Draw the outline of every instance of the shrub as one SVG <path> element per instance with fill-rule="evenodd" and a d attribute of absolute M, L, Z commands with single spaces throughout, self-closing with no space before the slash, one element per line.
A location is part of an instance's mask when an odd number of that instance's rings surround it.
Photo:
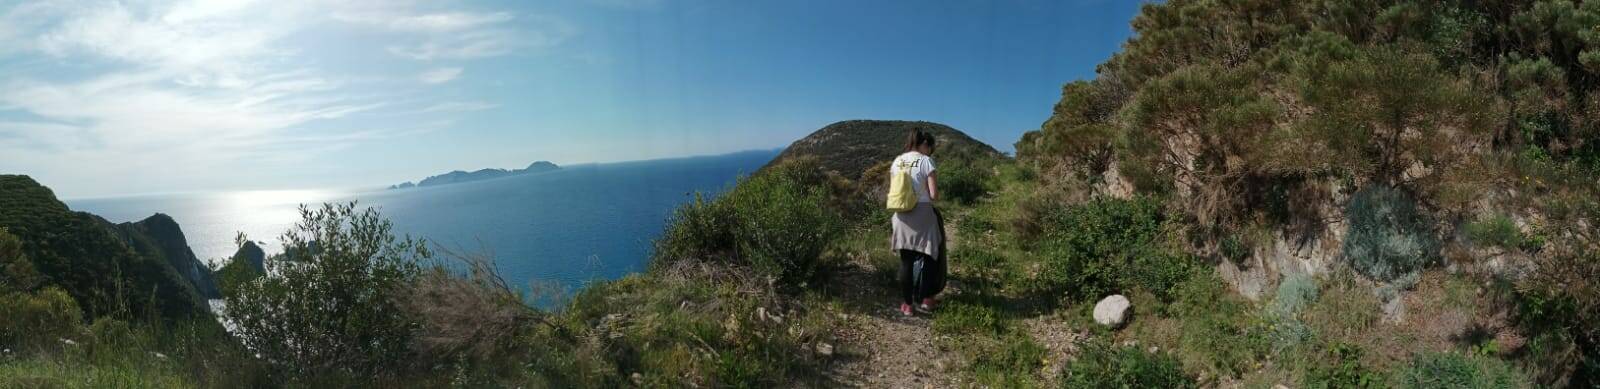
<path fill-rule="evenodd" d="M 680 259 L 707 259 L 724 257 L 731 254 L 735 248 L 734 215 L 726 202 L 707 199 L 702 193 L 696 193 L 693 201 L 678 208 L 667 222 L 667 229 L 655 243 L 653 266 L 659 267 Z"/>
<path fill-rule="evenodd" d="M 1092 341 L 1081 345 L 1079 358 L 1066 368 L 1062 382 L 1062 388 L 1194 388 L 1199 387 L 1195 381 L 1182 373 L 1180 362 L 1168 355 L 1147 353 L 1135 347 L 1115 347 L 1101 341 Z"/>
<path fill-rule="evenodd" d="M 1184 357 L 1184 362 L 1192 367 L 1206 368 L 1219 375 L 1236 375 L 1243 372 L 1265 353 L 1267 345 L 1257 315 L 1248 302 L 1228 290 L 1225 283 L 1213 272 L 1196 272 L 1193 276 L 1173 288 L 1174 301 L 1165 308 L 1167 314 L 1179 321 L 1181 334 L 1179 354 Z"/>
<path fill-rule="evenodd" d="M 419 273 L 419 263 L 433 257 L 423 244 L 408 237 L 398 240 L 391 232 L 392 224 L 370 208 L 358 212 L 354 202 L 345 204 L 326 204 L 320 209 L 299 208 L 303 219 L 283 235 L 285 251 L 283 259 L 267 263 L 269 276 L 244 285 L 234 296 L 228 296 L 226 316 L 237 324 L 237 332 L 248 347 L 292 377 L 352 374 L 360 377 L 392 374 L 390 369 L 409 359 L 408 347 L 418 326 L 412 318 L 404 316 L 398 305 L 404 289 Z"/>
<path fill-rule="evenodd" d="M 1502 215 L 1494 215 L 1463 225 L 1465 236 L 1474 243 L 1483 246 L 1498 247 L 1509 250 L 1515 250 L 1534 251 L 1544 244 L 1543 240 L 1535 236 L 1524 234 L 1509 217 Z"/>
<path fill-rule="evenodd" d="M 1358 272 L 1367 277 L 1382 282 L 1392 282 L 1413 279 L 1437 254 L 1437 244 L 1425 220 L 1410 197 L 1400 191 L 1384 186 L 1370 186 L 1356 193 L 1346 209 L 1349 225 L 1343 248 L 1344 259 Z"/>
<path fill-rule="evenodd" d="M 1448 352 L 1442 353 L 1428 352 L 1417 355 L 1410 364 L 1397 372 L 1397 385 L 1406 388 L 1469 388 L 1473 389 L 1522 388 L 1532 387 L 1531 381 L 1524 375 L 1503 361 L 1483 356 L 1471 356 Z"/>
<path fill-rule="evenodd" d="M 803 163 L 785 163 L 743 181 L 727 195 L 728 206 L 732 208 L 735 222 L 734 236 L 740 256 L 759 272 L 782 281 L 802 281 L 808 279 L 817 267 L 819 258 L 829 243 L 842 229 L 838 214 L 830 208 L 830 194 L 825 180 L 814 167 Z"/>
<path fill-rule="evenodd" d="M 937 187 L 942 200 L 949 200 L 962 204 L 969 204 L 977 200 L 989 192 L 992 187 L 992 179 L 986 170 L 987 166 L 980 165 L 976 166 L 969 161 L 959 160 L 954 160 L 939 166 L 937 176 Z"/>
<path fill-rule="evenodd" d="M 22 292 L 31 291 L 43 284 L 44 280 L 28 257 L 24 254 L 21 241 L 4 228 L 0 226 L 0 294 L 11 292 Z"/>
<path fill-rule="evenodd" d="M 1094 299 L 1116 292 L 1126 293 L 1133 288 L 1141 288 L 1165 299 L 1171 298 L 1170 289 L 1190 276 L 1198 263 L 1191 257 L 1164 247 L 1159 240 L 1164 219 L 1155 200 L 1147 198 L 1128 200 L 1098 198 L 1084 204 L 1059 210 L 1046 217 L 1047 229 L 1037 251 L 1046 258 L 1042 276 L 1043 288 L 1054 291 L 1063 291 L 1071 298 L 1078 301 Z"/>
<path fill-rule="evenodd" d="M 1313 363 L 1305 375 L 1303 387 L 1313 389 L 1352 388 L 1383 388 L 1385 379 L 1381 374 L 1370 370 L 1360 363 L 1362 351 L 1358 346 L 1344 343 L 1336 343 L 1329 348 L 1325 360 L 1318 363 Z"/>
<path fill-rule="evenodd" d="M 39 291 L 31 293 L 12 293 L 0 297 L 0 344 L 11 345 L 27 345 L 38 346 L 55 342 L 60 338 L 71 338 L 82 332 L 82 313 L 74 300 L 64 291 L 56 287 L 47 287 Z"/>
<path fill-rule="evenodd" d="M 1291 317 L 1316 301 L 1319 291 L 1316 281 L 1313 277 L 1305 274 L 1295 274 L 1283 278 L 1278 287 L 1270 309 L 1272 313 L 1281 317 Z"/>

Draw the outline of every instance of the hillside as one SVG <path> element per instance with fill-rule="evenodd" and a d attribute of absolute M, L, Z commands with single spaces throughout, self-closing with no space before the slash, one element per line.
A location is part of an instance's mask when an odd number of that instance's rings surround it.
<path fill-rule="evenodd" d="M 944 126 L 923 122 L 850 121 L 835 123 L 796 142 L 769 165 L 715 197 L 698 195 L 677 210 L 657 240 L 647 270 L 615 280 L 591 282 L 554 311 L 531 308 L 528 300 L 562 293 L 538 288 L 531 298 L 498 276 L 489 253 L 451 253 L 448 267 L 409 239 L 397 239 L 377 211 L 332 204 L 304 215 L 285 250 L 307 253 L 308 267 L 267 260 L 269 272 L 255 272 L 255 250 L 242 249 L 226 278 L 253 280 L 227 296 L 249 348 L 193 351 L 191 338 L 158 345 L 176 357 L 149 363 L 149 350 L 134 347 L 119 359 L 57 352 L 57 342 L 20 358 L 0 358 L 0 384 L 40 382 L 33 370 L 62 382 L 103 382 L 79 369 L 132 371 L 195 386 L 378 387 L 407 386 L 526 387 L 1457 388 L 1596 387 L 1600 380 L 1600 156 L 1600 3 L 1551 0 L 1520 2 L 1350 1 L 1287 2 L 1176 0 L 1146 4 L 1132 25 L 1136 35 L 1090 79 L 1069 83 L 1041 127 L 1022 136 L 1013 160 Z M 896 311 L 901 259 L 884 246 L 892 228 L 879 195 L 868 192 L 874 168 L 898 152 L 904 131 L 918 125 L 942 134 L 939 211 L 946 217 L 951 282 L 931 310 L 907 317 Z M 82 245 L 53 244 L 63 236 L 104 239 L 35 183 L 0 177 L 0 223 L 47 263 Z M 88 335 L 81 320 L 64 320 L 62 337 L 114 344 Z"/>
<path fill-rule="evenodd" d="M 974 139 L 960 131 L 942 124 L 922 121 L 864 120 L 848 120 L 830 124 L 792 143 L 770 163 L 768 167 L 802 156 L 815 156 L 824 168 L 852 180 L 861 178 L 870 167 L 890 160 L 903 152 L 906 134 L 912 129 L 921 129 L 931 132 L 938 140 L 937 157 L 941 159 L 1001 159 L 1003 155 L 990 146 Z"/>
<path fill-rule="evenodd" d="M 470 172 L 458 171 L 428 177 L 414 184 L 410 182 L 390 186 L 389 189 L 405 189 L 415 187 L 422 187 L 453 184 L 460 183 L 493 179 L 511 176 L 546 172 L 560 169 L 560 167 L 548 161 L 537 161 L 522 169 L 515 169 L 509 170 L 493 168 L 488 168 Z"/>
<path fill-rule="evenodd" d="M 161 214 L 140 222 L 115 225 L 91 214 L 72 211 L 55 197 L 51 190 L 26 176 L 0 175 L 0 225 L 22 242 L 20 253 L 30 259 L 48 284 L 60 287 L 73 297 L 91 317 L 122 311 L 126 314 L 154 311 L 165 317 L 186 317 L 206 314 L 204 295 L 216 293 L 209 270 L 192 256 L 176 223 Z"/>

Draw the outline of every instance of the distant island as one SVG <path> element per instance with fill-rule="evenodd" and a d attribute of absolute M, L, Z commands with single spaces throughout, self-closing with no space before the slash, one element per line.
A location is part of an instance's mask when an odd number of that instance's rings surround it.
<path fill-rule="evenodd" d="M 548 161 L 538 161 L 531 164 L 526 168 L 510 170 L 490 168 L 469 172 L 458 170 L 443 174 L 428 177 L 416 183 L 408 182 L 396 185 L 391 185 L 388 189 L 402 189 L 453 184 L 493 179 L 519 175 L 548 172 L 561 169 L 560 167 Z"/>

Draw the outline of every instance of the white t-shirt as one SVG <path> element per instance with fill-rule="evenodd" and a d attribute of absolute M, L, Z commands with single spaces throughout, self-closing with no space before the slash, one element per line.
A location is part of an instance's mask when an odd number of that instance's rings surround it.
<path fill-rule="evenodd" d="M 935 170 L 933 159 L 914 150 L 900 155 L 890 165 L 890 174 L 898 174 L 902 171 L 909 171 L 912 179 L 913 186 L 920 202 L 933 202 L 928 192 L 927 179 Z"/>

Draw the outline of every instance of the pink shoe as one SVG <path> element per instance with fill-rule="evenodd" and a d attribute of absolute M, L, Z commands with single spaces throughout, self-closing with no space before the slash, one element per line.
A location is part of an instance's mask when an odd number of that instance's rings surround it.
<path fill-rule="evenodd" d="M 931 311 L 932 307 L 934 306 L 936 301 L 932 298 L 924 298 L 919 308 L 926 311 Z"/>
<path fill-rule="evenodd" d="M 912 308 L 910 304 L 902 303 L 900 307 L 900 311 L 903 316 L 913 316 Z"/>

